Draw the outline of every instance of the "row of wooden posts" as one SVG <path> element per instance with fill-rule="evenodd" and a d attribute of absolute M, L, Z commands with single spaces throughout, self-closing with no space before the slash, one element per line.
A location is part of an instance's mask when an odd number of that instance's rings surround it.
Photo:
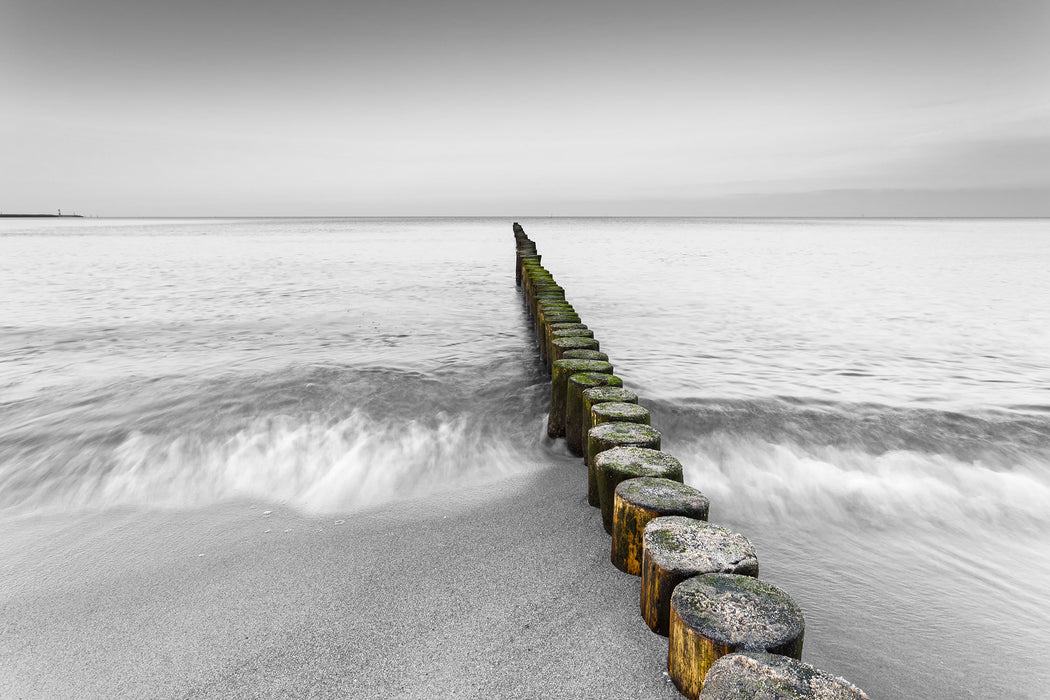
<path fill-rule="evenodd" d="M 856 686 L 801 661 L 804 627 L 803 613 L 786 592 L 758 578 L 759 562 L 751 544 L 745 536 L 707 522 L 709 501 L 700 491 L 684 483 L 682 463 L 661 449 L 661 435 L 635 393 L 624 386 L 591 330 L 582 321 L 551 274 L 543 266 L 535 244 L 517 223 L 513 223 L 516 246 L 515 276 L 534 327 L 541 357 L 551 376 L 551 400 L 546 433 L 552 439 L 565 438 L 569 451 L 582 458 L 587 468 L 587 497 L 589 505 L 600 508 L 603 528 L 611 537 L 611 564 L 625 573 L 641 577 L 640 615 L 655 633 L 668 637 L 668 675 L 685 697 L 712 700 L 785 697 L 860 700 L 868 696 Z"/>

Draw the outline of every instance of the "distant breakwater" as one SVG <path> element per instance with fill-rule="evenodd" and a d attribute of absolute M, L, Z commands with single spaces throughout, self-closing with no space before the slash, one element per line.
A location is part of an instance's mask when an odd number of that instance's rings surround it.
<path fill-rule="evenodd" d="M 602 350 L 599 337 L 580 318 L 564 290 L 542 265 L 537 246 L 515 222 L 515 279 L 532 322 L 541 359 L 551 377 L 547 438 L 566 441 L 569 451 L 583 458 L 579 487 L 590 505 L 600 510 L 603 529 L 610 535 L 610 564 L 627 575 L 641 576 L 639 613 L 654 633 L 668 638 L 667 673 L 685 697 L 709 700 L 767 699 L 782 697 L 866 700 L 868 695 L 852 684 L 801 661 L 805 616 L 787 593 L 760 578 L 758 556 L 745 536 L 708 522 L 708 499 L 697 489 L 685 484 L 680 461 L 661 450 L 661 434 L 650 422 L 650 414 L 637 394 L 614 374 L 613 360 Z"/>
<path fill-rule="evenodd" d="M 31 213 L 25 214 L 18 214 L 0 213 L 0 218 L 83 218 L 83 215 L 73 214 L 69 214 L 65 215 L 61 214 L 35 214 Z"/>

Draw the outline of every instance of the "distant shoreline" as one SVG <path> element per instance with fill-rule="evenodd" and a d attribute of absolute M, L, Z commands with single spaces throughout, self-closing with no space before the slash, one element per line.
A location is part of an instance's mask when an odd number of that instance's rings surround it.
<path fill-rule="evenodd" d="M 48 214 L 0 214 L 0 218 L 83 218 L 83 216 L 75 214 L 70 215 Z"/>

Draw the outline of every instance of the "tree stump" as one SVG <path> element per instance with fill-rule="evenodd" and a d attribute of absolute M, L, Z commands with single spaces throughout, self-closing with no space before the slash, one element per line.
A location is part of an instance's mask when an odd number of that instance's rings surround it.
<path fill-rule="evenodd" d="M 726 573 L 757 577 L 759 573 L 759 565 L 753 546 L 745 536 L 703 521 L 681 516 L 661 516 L 648 521 L 643 532 L 640 608 L 642 617 L 653 631 L 664 636 L 668 635 L 671 595 L 678 584 L 694 576 L 711 573 Z"/>
<path fill-rule="evenodd" d="M 779 700 L 789 698 L 793 700 L 871 700 L 866 693 L 845 679 L 834 676 L 811 665 L 790 657 L 759 652 L 733 653 L 722 657 L 711 666 L 704 679 L 700 700 Z"/>
<path fill-rule="evenodd" d="M 575 349 L 571 350 L 565 350 L 562 354 L 562 359 L 587 359 L 594 360 L 609 361 L 609 357 L 606 353 L 593 350 Z"/>
<path fill-rule="evenodd" d="M 648 426 L 650 422 L 650 415 L 648 410 L 634 403 L 604 402 L 592 407 L 588 422 L 588 435 L 592 428 L 604 423 L 631 423 Z M 600 507 L 600 503 L 594 466 L 594 454 L 588 453 L 586 462 L 588 467 L 588 503 L 595 507 Z M 644 444 L 638 442 L 626 443 L 619 442 L 611 446 L 624 446 L 633 445 L 645 447 L 654 447 L 658 450 L 660 445 Z"/>
<path fill-rule="evenodd" d="M 786 593 L 771 584 L 751 577 L 733 574 L 705 574 L 685 580 L 675 588 L 671 599 L 668 671 L 677 688 L 688 698 L 699 698 L 706 672 L 721 656 L 738 651 L 764 651 L 800 659 L 804 633 L 804 619 L 802 611 Z"/>
<path fill-rule="evenodd" d="M 642 537 L 645 525 L 654 518 L 661 516 L 677 515 L 703 520 L 708 518 L 709 501 L 701 492 L 694 488 L 679 482 L 657 477 L 641 477 L 621 482 L 614 490 L 613 509 L 611 562 L 620 570 L 636 576 L 641 576 L 642 548 Z"/>
<path fill-rule="evenodd" d="M 565 433 L 565 414 L 568 378 L 573 374 L 584 373 L 612 374 L 613 366 L 607 362 L 591 360 L 563 360 L 555 361 L 552 366 L 551 401 L 547 427 L 548 436 L 552 438 L 563 437 Z"/>
<path fill-rule="evenodd" d="M 625 422 L 606 422 L 591 428 L 588 432 L 585 460 L 588 470 L 588 503 L 594 507 L 600 507 L 594 470 L 594 459 L 600 452 L 617 447 L 642 447 L 659 450 L 661 434 L 649 425 Z"/>
<path fill-rule="evenodd" d="M 617 447 L 600 453 L 595 457 L 594 464 L 595 483 L 602 516 L 603 527 L 607 533 L 612 534 L 614 492 L 619 483 L 632 478 L 645 477 L 663 478 L 683 483 L 683 471 L 681 463 L 675 458 L 667 453 L 652 449 L 636 447 Z M 599 404 L 595 409 L 609 405 L 634 405 L 632 404 Z"/>
<path fill-rule="evenodd" d="M 577 456 L 583 456 L 585 448 L 583 440 L 584 431 L 583 400 L 582 393 L 588 389 L 598 387 L 622 387 L 622 380 L 618 377 L 608 374 L 578 373 L 570 376 L 567 388 L 566 407 L 566 438 L 568 447 L 571 453 Z"/>

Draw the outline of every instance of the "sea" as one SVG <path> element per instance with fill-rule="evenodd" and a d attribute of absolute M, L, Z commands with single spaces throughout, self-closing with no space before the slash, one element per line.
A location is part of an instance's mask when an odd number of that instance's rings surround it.
<path fill-rule="evenodd" d="M 549 269 L 664 437 L 663 449 L 683 462 L 687 481 L 711 498 L 711 520 L 747 535 L 758 552 L 762 577 L 789 592 L 806 612 L 805 660 L 854 682 L 875 698 L 1050 698 L 1050 301 L 1050 220 L 1012 219 L 855 219 L 519 218 Z M 250 498 L 312 514 L 343 513 L 467 485 L 492 483 L 574 457 L 544 434 L 549 389 L 515 280 L 511 218 L 65 219 L 0 219 L 0 518 L 6 523 L 122 508 L 179 510 Z"/>

